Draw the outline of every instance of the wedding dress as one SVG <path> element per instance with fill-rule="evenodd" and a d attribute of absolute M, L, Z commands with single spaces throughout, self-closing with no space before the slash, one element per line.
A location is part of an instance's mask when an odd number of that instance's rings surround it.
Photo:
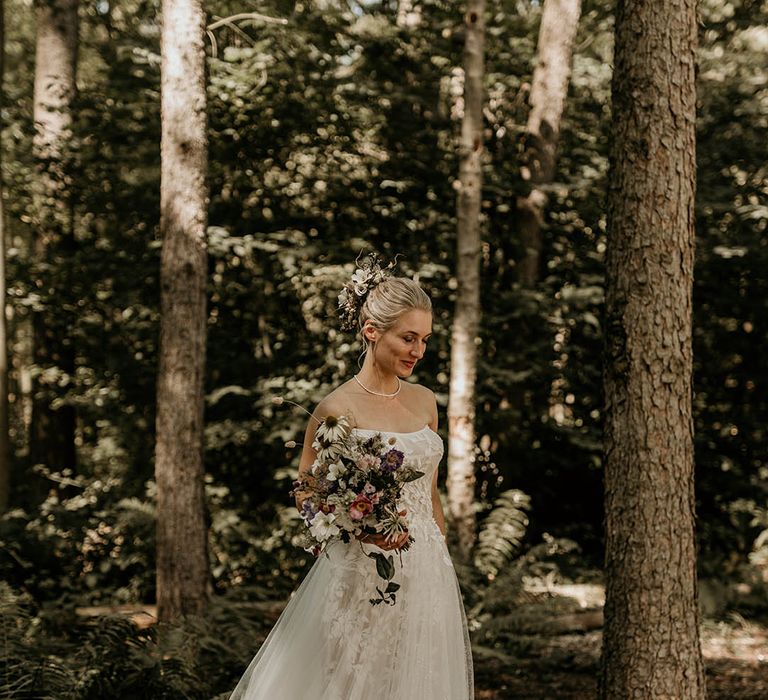
<path fill-rule="evenodd" d="M 401 505 L 408 510 L 409 531 L 415 540 L 402 555 L 402 569 L 397 552 L 391 550 L 396 569 L 394 580 L 401 585 L 395 605 L 371 605 L 369 600 L 384 582 L 376 573 L 374 560 L 365 555 L 358 541 L 347 544 L 336 541 L 316 560 L 240 680 L 229 700 L 470 700 L 474 699 L 472 658 L 465 613 L 456 574 L 444 539 L 432 514 L 431 481 L 444 452 L 443 441 L 428 425 L 419 431 L 404 433 L 353 428 L 357 433 L 377 433 L 396 438 L 396 446 L 424 476 L 403 486 Z M 363 544 L 364 552 L 383 551 L 374 545 Z"/>

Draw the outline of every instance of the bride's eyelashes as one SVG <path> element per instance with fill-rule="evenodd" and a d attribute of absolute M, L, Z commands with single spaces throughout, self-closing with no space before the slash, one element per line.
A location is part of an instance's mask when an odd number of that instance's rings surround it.
<path fill-rule="evenodd" d="M 406 343 L 412 343 L 415 339 L 415 338 L 408 336 L 404 336 L 403 339 Z M 428 344 L 429 338 L 426 338 L 422 341 L 425 346 L 425 348 Z"/>

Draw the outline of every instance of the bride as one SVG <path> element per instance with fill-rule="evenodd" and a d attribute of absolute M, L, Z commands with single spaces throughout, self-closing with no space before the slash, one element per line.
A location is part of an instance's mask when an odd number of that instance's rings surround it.
<path fill-rule="evenodd" d="M 403 486 L 401 506 L 406 512 L 410 531 L 389 542 L 381 535 L 367 535 L 349 543 L 334 541 L 312 566 L 230 696 L 230 700 L 467 700 L 474 698 L 472 658 L 465 614 L 456 574 L 445 542 L 445 520 L 437 489 L 437 473 L 444 449 L 437 427 L 438 416 L 435 398 L 430 389 L 400 379 L 409 377 L 426 350 L 432 327 L 431 300 L 416 281 L 389 275 L 391 265 L 383 270 L 374 256 L 368 256 L 339 296 L 343 329 L 357 329 L 364 345 L 364 361 L 360 372 L 321 400 L 307 426 L 299 469 L 300 475 L 306 473 L 317 454 L 311 446 L 318 421 L 329 415 L 346 415 L 359 435 L 381 434 L 386 439 L 395 439 L 395 445 L 424 476 Z M 367 552 L 399 550 L 394 558 L 399 589 L 395 605 L 370 605 L 370 594 L 380 582 Z M 297 507 L 301 510 L 302 492 L 296 492 Z M 414 540 L 408 548 L 401 549 L 411 535 Z"/>

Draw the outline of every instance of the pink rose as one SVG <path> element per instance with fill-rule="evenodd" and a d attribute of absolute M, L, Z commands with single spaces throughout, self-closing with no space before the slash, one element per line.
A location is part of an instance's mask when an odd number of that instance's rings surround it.
<path fill-rule="evenodd" d="M 367 515 L 371 513 L 373 509 L 373 505 L 371 501 L 366 495 L 359 494 L 350 506 L 349 513 L 350 517 L 354 520 L 360 520 Z"/>

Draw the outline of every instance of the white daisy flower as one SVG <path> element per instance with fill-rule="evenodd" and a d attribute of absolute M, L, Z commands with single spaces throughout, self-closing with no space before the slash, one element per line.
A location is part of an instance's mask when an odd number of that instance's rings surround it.
<path fill-rule="evenodd" d="M 337 460 L 340 455 L 342 454 L 344 449 L 343 444 L 336 443 L 326 446 L 324 446 L 316 441 L 313 445 L 317 452 L 317 459 L 323 463 Z"/>
<path fill-rule="evenodd" d="M 331 444 L 343 441 L 350 432 L 350 425 L 348 419 L 344 416 L 337 417 L 332 415 L 327 415 L 317 428 L 315 435 L 315 440 L 321 443 L 321 447 L 326 447 Z"/>

